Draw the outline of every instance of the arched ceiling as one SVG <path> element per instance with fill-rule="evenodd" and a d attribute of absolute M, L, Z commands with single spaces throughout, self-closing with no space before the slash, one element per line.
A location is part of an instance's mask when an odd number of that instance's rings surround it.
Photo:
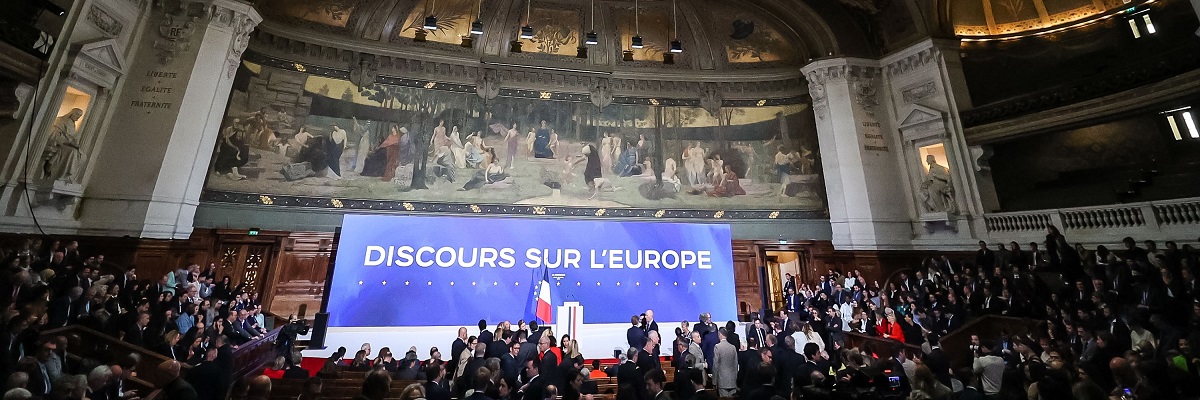
<path fill-rule="evenodd" d="M 342 36 L 359 44 L 375 42 L 392 49 L 414 46 L 485 56 L 512 56 L 511 45 L 521 25 L 528 23 L 536 29 L 533 40 L 521 39 L 522 57 L 574 59 L 587 31 L 595 30 L 600 37 L 600 44 L 589 49 L 592 54 L 603 53 L 597 60 L 610 66 L 659 67 L 672 39 L 678 38 L 686 51 L 675 56 L 673 68 L 711 70 L 800 66 L 815 58 L 831 55 L 871 55 L 866 35 L 845 17 L 842 9 L 825 10 L 820 2 L 773 0 L 639 0 L 635 23 L 634 0 L 407 0 L 258 0 L 255 7 L 272 23 L 324 36 Z M 485 34 L 478 37 L 473 48 L 459 46 L 476 18 L 485 24 Z M 439 29 L 430 33 L 420 29 L 425 16 L 437 16 Z M 641 35 L 647 46 L 642 49 L 629 49 L 632 36 Z M 623 51 L 632 50 L 634 62 L 622 61 Z M 426 43 L 414 43 L 415 36 L 426 34 Z"/>
<path fill-rule="evenodd" d="M 948 7 L 955 35 L 961 37 L 988 37 L 1017 35 L 1065 26 L 1092 18 L 1096 18 L 1113 10 L 1135 6 L 1146 1 L 1134 1 L 1127 4 L 1122 0 L 942 0 Z"/>

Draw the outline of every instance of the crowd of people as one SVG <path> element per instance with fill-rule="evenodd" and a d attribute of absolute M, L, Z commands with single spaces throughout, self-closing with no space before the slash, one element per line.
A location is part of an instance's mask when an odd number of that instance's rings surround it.
<path fill-rule="evenodd" d="M 844 371 L 871 364 L 878 370 L 904 370 L 903 384 L 912 399 L 986 398 L 991 399 L 1171 399 L 1200 397 L 1200 354 L 1190 346 L 1200 339 L 1200 293 L 1195 277 L 1199 254 L 1190 246 L 1167 242 L 1161 250 L 1155 242 L 1124 238 L 1121 250 L 1072 245 L 1052 226 L 1043 242 L 997 244 L 994 248 L 981 241 L 973 257 L 938 255 L 884 283 L 866 282 L 857 271 L 844 276 L 833 270 L 806 285 L 787 275 L 784 280 L 784 310 L 764 321 L 757 319 L 747 327 L 745 340 L 721 339 L 750 352 L 765 342 L 774 354 L 761 356 L 777 368 L 777 379 L 793 378 L 796 389 L 810 385 L 819 388 L 850 379 Z M 983 315 L 1001 315 L 1039 321 L 1036 329 L 1019 333 L 1002 330 L 971 335 L 967 348 L 942 350 L 939 339 Z M 921 351 L 907 351 L 900 345 L 887 350 L 844 348 L 848 331 L 921 347 Z M 755 386 L 744 375 L 754 375 L 756 359 L 739 365 L 736 383 L 717 383 L 723 395 Z M 970 354 L 971 365 L 950 365 L 948 354 Z M 701 353 L 712 366 L 711 343 L 700 337 Z M 804 352 L 800 357 L 776 352 L 779 347 Z M 896 354 L 879 360 L 877 354 Z M 781 392 L 792 386 L 780 384 Z"/>
<path fill-rule="evenodd" d="M 0 274 L 0 306 L 5 310 L 0 322 L 0 330 L 6 333 L 0 352 L 0 376 L 5 376 L 4 400 L 36 398 L 53 399 L 134 400 L 146 395 L 128 385 L 141 358 L 137 353 L 115 355 L 102 359 L 67 357 L 68 347 L 87 346 L 77 334 L 53 335 L 45 332 L 76 324 L 161 354 L 169 360 L 160 365 L 161 375 L 175 378 L 163 389 L 168 398 L 193 399 L 223 399 L 232 379 L 233 350 L 239 345 L 263 337 L 267 332 L 256 293 L 226 276 L 219 277 L 215 263 L 203 268 L 194 264 L 153 279 L 139 279 L 137 268 L 114 265 L 98 252 L 87 256 L 76 241 L 45 241 L 30 238 L 14 248 L 0 249 L 4 267 Z M 184 365 L 190 365 L 185 375 L 180 373 Z"/>
<path fill-rule="evenodd" d="M 303 398 L 319 398 L 321 379 L 337 378 L 342 371 L 364 372 L 363 399 L 391 397 L 391 380 L 420 381 L 399 393 L 403 398 L 497 400 L 589 399 L 600 392 L 592 377 L 616 377 L 616 400 L 714 399 L 835 398 L 851 393 L 882 398 L 939 399 L 1171 399 L 1200 397 L 1200 354 L 1190 346 L 1200 339 L 1200 291 L 1194 278 L 1200 254 L 1190 246 L 1125 239 L 1120 250 L 1072 245 L 1052 226 L 1043 242 L 989 246 L 982 241 L 973 257 L 951 253 L 935 256 L 880 283 L 866 280 L 861 273 L 832 271 L 809 282 L 785 275 L 782 310 L 752 317 L 747 323 L 716 323 L 706 312 L 695 325 L 685 321 L 671 331 L 661 331 L 652 310 L 631 317 L 626 339 L 629 346 L 612 366 L 584 360 L 577 341 L 536 324 L 480 321 L 476 335 L 461 327 L 445 359 L 436 346 L 421 357 L 413 346 L 400 355 L 365 344 L 351 357 L 343 347 L 330 356 L 315 377 L 300 367 L 303 358 L 290 347 L 305 325 L 286 326 L 273 377 L 305 379 Z M 142 395 L 126 385 L 140 359 L 135 355 L 106 360 L 66 358 L 68 346 L 80 346 L 78 337 L 42 335 L 44 331 L 76 323 L 157 352 L 168 358 L 159 369 L 174 380 L 163 389 L 173 398 L 221 399 L 233 384 L 233 397 L 252 398 L 270 393 L 270 377 L 255 375 L 235 386 L 232 381 L 232 348 L 267 334 L 255 294 L 223 277 L 217 282 L 216 266 L 191 265 L 152 280 L 139 280 L 136 269 L 110 266 L 101 255 L 83 257 L 77 243 L 29 241 L 0 255 L 6 261 L 0 296 L 6 310 L 2 322 L 6 340 L 2 349 L 5 399 L 27 398 L 133 400 Z M 989 314 L 1037 320 L 1036 329 L 977 333 L 965 348 L 942 349 L 941 339 L 973 319 Z M 850 333 L 884 339 L 855 349 L 846 345 Z M 950 355 L 969 355 L 970 364 L 952 365 Z"/>

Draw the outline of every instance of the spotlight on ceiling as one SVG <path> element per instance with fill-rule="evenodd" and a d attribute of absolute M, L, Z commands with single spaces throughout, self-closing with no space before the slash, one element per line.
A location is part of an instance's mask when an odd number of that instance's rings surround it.
<path fill-rule="evenodd" d="M 525 25 L 520 28 L 519 39 L 532 39 L 534 36 L 534 28 L 529 25 Z"/>
<path fill-rule="evenodd" d="M 640 49 L 644 48 L 643 39 L 640 35 L 636 35 L 638 36 L 633 36 L 631 42 L 631 48 L 636 49 Z"/>
<path fill-rule="evenodd" d="M 482 21 L 477 21 L 472 22 L 469 34 L 474 35 L 482 35 L 484 27 Z"/>
<path fill-rule="evenodd" d="M 423 27 L 425 30 L 434 31 L 438 29 L 437 23 L 438 21 L 437 17 L 430 15 L 424 19 Z"/>
<path fill-rule="evenodd" d="M 682 53 L 683 51 L 682 45 L 680 41 L 677 39 L 671 41 L 669 51 L 672 53 Z"/>
<path fill-rule="evenodd" d="M 598 45 L 598 35 L 595 31 L 591 31 L 585 34 L 585 45 Z"/>

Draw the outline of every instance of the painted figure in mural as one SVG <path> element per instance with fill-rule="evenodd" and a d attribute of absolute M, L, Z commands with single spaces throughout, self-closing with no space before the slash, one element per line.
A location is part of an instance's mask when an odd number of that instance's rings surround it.
<path fill-rule="evenodd" d="M 926 211 L 935 212 L 955 212 L 953 189 L 950 182 L 950 175 L 947 167 L 938 164 L 934 155 L 929 155 L 925 158 L 929 169 L 920 188 L 921 197 Z"/>
<path fill-rule="evenodd" d="M 687 183 L 691 186 L 705 184 L 704 174 L 705 164 L 705 157 L 706 151 L 700 145 L 698 141 L 683 151 L 682 158 L 687 175 Z"/>
<path fill-rule="evenodd" d="M 239 132 L 240 119 L 234 119 L 231 124 L 225 127 L 220 134 L 219 145 L 214 163 L 214 169 L 217 173 L 230 179 L 237 180 L 245 179 L 245 177 L 239 173 L 238 168 L 247 164 L 249 160 L 249 146 L 244 143 Z"/>
<path fill-rule="evenodd" d="M 80 137 L 76 129 L 76 124 L 83 114 L 83 110 L 79 108 L 72 108 L 69 112 L 55 119 L 50 129 L 50 136 L 46 145 L 44 157 L 44 178 L 75 183 L 79 182 L 80 175 L 78 170 L 83 161 L 83 155 L 80 149 Z"/>
<path fill-rule="evenodd" d="M 397 127 L 393 124 L 390 134 L 379 147 L 385 149 L 386 155 L 386 161 L 385 168 L 381 177 L 381 181 L 390 182 L 395 176 L 395 171 L 401 164 L 400 160 L 401 146 L 401 140 L 402 136 L 407 136 L 407 129 L 404 127 Z"/>
<path fill-rule="evenodd" d="M 553 151 L 551 147 L 551 130 L 548 126 L 546 121 L 542 120 L 539 127 L 536 131 L 533 145 L 533 154 L 535 158 L 554 158 Z"/>
<path fill-rule="evenodd" d="M 710 194 L 710 196 L 719 197 L 729 197 L 746 194 L 745 190 L 741 187 L 740 182 L 736 174 L 732 169 L 731 165 L 724 163 L 720 181 L 714 186 L 714 190 Z"/>
<path fill-rule="evenodd" d="M 264 150 L 273 151 L 275 144 L 278 140 L 273 131 L 266 120 L 265 112 L 260 111 L 252 114 L 249 118 L 247 129 L 248 137 L 247 143 L 255 143 L 257 148 Z"/>
<path fill-rule="evenodd" d="M 485 185 L 504 181 L 507 177 L 499 163 L 495 153 L 494 148 L 487 148 L 485 154 L 483 164 L 483 168 L 476 172 L 470 181 L 467 182 L 461 190 L 469 190 L 481 188 Z"/>
<path fill-rule="evenodd" d="M 534 147 L 536 139 L 536 132 L 535 128 L 531 127 L 529 131 L 526 135 L 526 148 L 528 157 L 534 157 Z"/>
<path fill-rule="evenodd" d="M 456 128 L 450 135 L 451 146 L 451 150 L 454 161 L 454 166 L 457 168 L 466 168 L 466 152 L 459 132 Z"/>
<path fill-rule="evenodd" d="M 294 152 L 298 154 L 309 144 L 309 140 L 315 136 L 307 131 L 306 127 L 302 126 L 297 134 L 289 141 L 290 151 Z"/>
<path fill-rule="evenodd" d="M 813 152 L 805 146 L 801 145 L 799 153 L 796 156 L 799 167 L 800 174 L 807 175 L 815 173 L 815 156 Z"/>
<path fill-rule="evenodd" d="M 438 125 L 433 130 L 433 134 L 431 138 L 430 147 L 429 151 L 431 155 L 443 146 L 448 146 L 450 141 L 445 124 L 444 120 L 438 120 Z"/>
<path fill-rule="evenodd" d="M 774 163 L 779 180 L 781 184 L 779 192 L 779 196 L 787 197 L 786 191 L 787 187 L 790 182 L 790 177 L 792 169 L 792 159 L 790 152 L 786 151 L 784 145 L 779 145 L 777 148 L 777 152 L 774 158 Z"/>
<path fill-rule="evenodd" d="M 613 159 L 612 155 L 613 149 L 613 139 L 609 133 L 605 132 L 601 141 L 599 152 L 599 157 L 601 169 L 603 171 L 608 171 L 612 169 Z"/>
<path fill-rule="evenodd" d="M 724 177 L 724 162 L 719 154 L 715 154 L 708 159 L 708 171 L 706 176 L 708 177 L 710 182 L 714 182 Z"/>
<path fill-rule="evenodd" d="M 371 136 L 366 125 L 360 124 L 356 117 L 352 117 L 353 125 L 352 130 L 359 138 L 358 144 L 355 150 L 355 156 L 353 162 L 353 170 L 357 173 L 362 174 L 365 166 L 367 157 L 372 147 L 371 142 Z"/>
<path fill-rule="evenodd" d="M 675 193 L 680 190 L 681 183 L 677 175 L 677 162 L 672 158 L 667 158 L 664 162 L 664 168 L 662 176 L 663 183 L 668 183 L 674 186 Z"/>
<path fill-rule="evenodd" d="M 633 142 L 626 142 L 626 148 L 622 153 L 618 161 L 614 172 L 619 176 L 624 177 L 633 176 L 641 174 L 641 165 L 639 162 L 639 156 L 638 151 Z"/>
<path fill-rule="evenodd" d="M 621 189 L 614 186 L 612 182 L 602 176 L 603 171 L 601 166 L 600 159 L 601 154 L 594 145 L 588 143 L 583 146 L 581 155 L 566 159 L 567 169 L 569 172 L 575 164 L 586 161 L 584 174 L 584 178 L 590 194 L 589 200 L 594 198 L 601 192 L 611 192 Z"/>
<path fill-rule="evenodd" d="M 514 164 L 518 149 L 519 133 L 516 123 L 513 123 L 511 128 L 507 130 L 504 139 L 507 148 L 505 168 L 512 168 Z"/>
<path fill-rule="evenodd" d="M 398 161 L 398 165 L 406 165 L 414 163 L 417 157 L 416 144 L 414 141 L 414 135 L 408 134 L 408 130 L 405 128 L 399 128 L 402 134 L 400 138 L 400 147 Z"/>
<path fill-rule="evenodd" d="M 474 138 L 478 138 L 478 134 L 475 133 L 467 136 L 467 142 L 464 147 L 465 155 L 465 163 L 468 168 L 478 168 L 484 160 L 483 150 Z"/>
<path fill-rule="evenodd" d="M 619 134 L 614 133 L 612 136 L 612 151 L 611 156 L 612 164 L 614 164 L 615 169 L 615 164 L 619 161 L 622 151 L 622 140 Z"/>
<path fill-rule="evenodd" d="M 750 142 L 739 142 L 734 144 L 733 148 L 739 152 L 745 161 L 745 170 L 742 175 L 744 178 L 753 179 L 751 175 L 755 168 L 756 164 L 756 151 Z"/>
<path fill-rule="evenodd" d="M 347 133 L 336 124 L 333 124 L 329 139 L 327 142 L 327 147 L 326 152 L 328 168 L 330 173 L 326 175 L 339 179 L 342 177 L 341 161 L 341 157 L 345 149 L 348 149 Z"/>
<path fill-rule="evenodd" d="M 455 161 L 452 148 L 449 146 L 441 146 L 435 151 L 434 158 L 433 172 L 435 177 L 443 177 L 448 181 L 453 183 L 455 179 L 454 177 L 456 170 Z"/>
<path fill-rule="evenodd" d="M 549 142 L 547 146 L 550 151 L 551 159 L 556 152 L 557 154 L 559 143 L 559 136 L 555 129 L 550 129 L 550 138 Z"/>

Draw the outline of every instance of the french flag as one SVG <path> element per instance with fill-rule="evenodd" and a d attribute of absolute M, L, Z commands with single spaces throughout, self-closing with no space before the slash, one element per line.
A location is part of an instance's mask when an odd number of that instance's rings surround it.
<path fill-rule="evenodd" d="M 540 323 L 544 324 L 549 323 L 553 323 L 553 307 L 551 293 L 551 285 L 549 281 L 548 269 L 543 267 L 543 274 L 542 278 L 537 284 L 534 293 L 536 299 L 535 312 L 535 316 Z"/>

